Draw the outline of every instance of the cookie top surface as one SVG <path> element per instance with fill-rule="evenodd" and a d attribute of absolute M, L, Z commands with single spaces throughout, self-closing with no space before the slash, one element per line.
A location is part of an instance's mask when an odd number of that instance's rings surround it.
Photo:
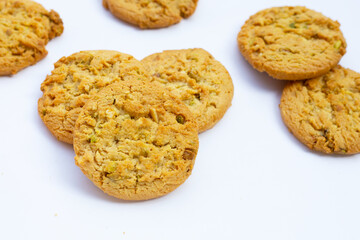
<path fill-rule="evenodd" d="M 118 18 L 123 20 L 127 22 L 138 26 L 141 28 L 160 28 L 169 26 L 180 22 L 182 18 L 187 18 L 191 16 L 195 10 L 197 5 L 197 0 L 127 0 L 103 0 L 103 4 L 105 8 L 109 9 L 112 14 Z"/>
<path fill-rule="evenodd" d="M 45 46 L 51 39 L 62 34 L 63 30 L 63 25 L 58 13 L 52 10 L 49 12 L 38 3 L 28 0 L 0 0 L 0 75 L 11 75 L 26 67 L 34 64 L 46 56 L 47 52 Z"/>
<path fill-rule="evenodd" d="M 320 76 L 328 72 L 331 68 L 336 66 L 346 51 L 346 42 L 340 30 L 340 24 L 336 21 L 330 19 L 319 13 L 304 7 L 275 7 L 258 12 L 249 18 L 242 27 L 238 37 L 238 45 L 241 52 L 247 61 L 256 69 L 262 72 L 265 71 L 272 77 L 283 80 L 302 80 Z"/>
<path fill-rule="evenodd" d="M 45 81 L 41 85 L 41 89 L 44 95 L 39 99 L 38 106 L 38 111 L 43 121 L 50 131 L 61 141 L 72 144 L 73 138 L 73 130 L 76 120 L 81 109 L 91 94 L 96 93 L 102 88 L 114 82 L 130 78 L 137 80 L 146 76 L 141 63 L 132 56 L 115 51 L 97 50 L 99 51 L 84 51 L 76 53 L 68 57 L 63 57 L 54 65 L 55 67 L 51 74 L 46 77 Z"/>
<path fill-rule="evenodd" d="M 216 60 L 206 51 L 202 49 L 187 49 L 185 50 L 175 50 L 165 51 L 161 53 L 156 53 L 143 59 L 144 66 L 155 81 L 160 83 L 170 90 L 186 104 L 194 115 L 199 125 L 199 132 L 204 131 L 214 126 L 223 116 L 228 108 L 230 107 L 233 96 L 233 85 L 232 80 L 228 72 L 222 64 Z"/>
<path fill-rule="evenodd" d="M 191 173 L 195 160 L 198 148 L 197 127 L 192 115 L 183 103 L 160 85 L 145 81 L 132 81 L 127 80 L 112 84 L 93 96 L 85 105 L 76 122 L 74 142 L 76 164 L 81 168 L 85 175 L 107 194 L 126 200 L 144 200 L 159 197 L 172 191 L 185 181 Z"/>
<path fill-rule="evenodd" d="M 337 66 L 324 76 L 304 81 L 290 82 L 283 90 L 280 107 L 283 120 L 291 132 L 302 142 L 310 148 L 325 153 L 353 154 L 360 152 L 360 74 L 348 69 Z"/>

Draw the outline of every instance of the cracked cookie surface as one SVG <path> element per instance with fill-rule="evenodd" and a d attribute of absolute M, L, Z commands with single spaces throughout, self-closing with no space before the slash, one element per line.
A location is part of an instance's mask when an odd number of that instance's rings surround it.
<path fill-rule="evenodd" d="M 147 28 L 160 28 L 169 26 L 180 22 L 183 18 L 187 18 L 191 16 L 194 12 L 196 8 L 198 0 L 103 0 L 103 6 L 108 9 L 113 15 L 122 20 L 137 26 L 144 29 Z"/>
<path fill-rule="evenodd" d="M 148 75 L 144 71 L 141 62 L 129 55 L 114 51 L 98 50 L 96 51 L 84 51 L 76 53 L 70 56 L 61 58 L 58 62 L 54 64 L 55 67 L 51 74 L 46 77 L 45 81 L 41 84 L 41 88 L 43 95 L 38 102 L 38 113 L 47 127 L 58 140 L 71 144 L 73 140 L 73 131 L 77 117 L 85 103 L 91 94 L 97 93 L 100 89 L 116 81 L 120 81 L 130 78 L 136 80 Z"/>
<path fill-rule="evenodd" d="M 256 69 L 261 72 L 265 71 L 271 76 L 277 79 L 284 80 L 303 80 L 320 76 L 326 73 L 332 68 L 336 66 L 346 51 L 346 42 L 340 29 L 340 24 L 315 11 L 302 7 L 274 7 L 259 12 L 249 18 L 242 27 L 238 35 L 238 45 L 242 54 L 249 63 Z"/>
<path fill-rule="evenodd" d="M 228 72 L 222 64 L 213 58 L 213 56 L 203 49 L 186 49 L 184 50 L 171 50 L 153 54 L 143 59 L 144 66 L 155 81 L 160 83 L 183 101 L 194 115 L 199 127 L 199 132 L 202 132 L 214 126 L 223 116 L 231 104 L 233 96 L 233 85 L 231 77 Z"/>
<path fill-rule="evenodd" d="M 41 5 L 35 2 L 28 0 L 0 0 L 0 75 L 11 75 L 16 73 L 22 69 L 34 64 L 44 58 L 47 54 L 45 47 L 49 40 L 61 35 L 63 31 L 63 24 L 58 14 L 52 10 L 49 12 Z"/>
<path fill-rule="evenodd" d="M 91 97 L 83 108 L 76 123 L 74 140 L 75 158 L 76 163 L 90 180 L 107 194 L 125 200 L 144 200 L 162 196 L 174 190 L 186 180 L 191 174 L 198 148 L 197 127 L 192 115 L 183 103 L 160 85 L 151 82 L 126 80 L 110 85 Z"/>
<path fill-rule="evenodd" d="M 351 154 L 360 152 L 360 74 L 351 70 L 337 66 L 328 73 L 320 77 L 309 80 L 288 83 L 283 90 L 280 107 L 283 120 L 286 125 L 293 134 L 303 143 L 311 149 L 326 153 Z"/>

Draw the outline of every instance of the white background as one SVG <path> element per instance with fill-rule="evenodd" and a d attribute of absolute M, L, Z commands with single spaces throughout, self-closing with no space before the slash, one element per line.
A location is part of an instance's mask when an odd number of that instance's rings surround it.
<path fill-rule="evenodd" d="M 141 30 L 117 20 L 102 7 L 101 0 L 37 0 L 48 9 L 54 9 L 59 12 L 64 22 L 65 30 L 62 36 L 51 41 L 47 47 L 49 54 L 45 59 L 11 77 L 0 77 L 0 239 L 182 239 L 303 240 L 351 240 L 360 240 L 360 156 L 328 156 L 310 151 L 295 139 L 288 131 L 282 122 L 278 107 L 284 82 L 272 79 L 265 74 L 256 72 L 242 57 L 237 48 L 236 36 L 245 20 L 254 13 L 268 7 L 286 5 L 304 5 L 339 21 L 348 44 L 347 52 L 341 61 L 342 65 L 360 72 L 360 35 L 359 31 L 360 15 L 360 2 L 356 0 L 324 1 L 216 0 L 200 0 L 196 11 L 192 17 L 166 29 L 154 30 Z M 37 113 L 37 99 L 41 97 L 40 84 L 51 71 L 55 62 L 60 58 L 81 50 L 110 49 L 130 54 L 140 59 L 152 53 L 168 49 L 194 48 L 203 47 L 221 61 L 231 74 L 235 89 L 233 104 L 223 119 L 212 129 L 200 135 L 200 146 L 193 174 L 182 186 L 172 193 L 159 199 L 141 202 L 124 202 L 108 196 L 94 186 L 75 165 L 72 146 L 58 142 L 48 131 Z"/>

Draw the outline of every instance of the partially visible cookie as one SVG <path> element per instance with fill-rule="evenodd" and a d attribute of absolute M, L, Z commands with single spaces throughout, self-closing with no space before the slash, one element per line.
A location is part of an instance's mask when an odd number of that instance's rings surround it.
<path fill-rule="evenodd" d="M 320 77 L 305 81 L 290 82 L 283 90 L 280 107 L 283 120 L 286 125 L 293 134 L 303 143 L 311 149 L 326 153 L 351 154 L 360 153 L 360 74 L 351 70 L 337 66 L 328 73 Z"/>
<path fill-rule="evenodd" d="M 238 35 L 238 45 L 241 52 L 245 58 L 253 67 L 261 72 L 265 71 L 272 77 L 282 80 L 303 80 L 320 76 L 326 73 L 332 68 L 336 66 L 346 51 L 346 42 L 340 29 L 340 24 L 317 12 L 303 7 L 275 7 L 263 10 L 250 17 L 242 27 Z"/>
<path fill-rule="evenodd" d="M 76 53 L 68 57 L 63 57 L 54 65 L 55 67 L 51 74 L 47 76 L 41 87 L 43 95 L 38 102 L 38 112 L 47 127 L 58 140 L 71 144 L 73 140 L 73 131 L 76 119 L 85 103 L 92 93 L 96 93 L 102 88 L 116 81 L 120 81 L 128 78 L 137 79 L 142 79 L 146 74 L 140 62 L 131 56 L 115 51 L 97 50 L 99 51 L 84 51 Z"/>
<path fill-rule="evenodd" d="M 192 115 L 185 105 L 160 85 L 151 82 L 126 80 L 112 84 L 90 98 L 83 108 L 76 123 L 74 142 L 75 156 L 76 163 L 87 177 L 106 193 L 115 197 L 126 200 L 144 200 L 162 196 L 174 190 L 188 178 L 192 171 L 198 149 L 197 127 Z"/>
<path fill-rule="evenodd" d="M 0 75 L 9 75 L 14 74 L 24 68 L 34 64 L 44 58 L 47 54 L 45 47 L 49 40 L 61 35 L 63 31 L 63 24 L 58 14 L 52 10 L 49 12 L 41 5 L 35 2 L 28 0 L 0 0 L 0 7 Z"/>
<path fill-rule="evenodd" d="M 161 28 L 169 26 L 180 22 L 183 18 L 187 18 L 191 16 L 194 12 L 196 8 L 198 0 L 103 0 L 103 6 L 108 9 L 109 9 L 112 14 L 118 18 L 131 24 L 139 26 L 141 28 Z"/>
<path fill-rule="evenodd" d="M 202 132 L 214 126 L 223 116 L 231 104 L 233 96 L 233 85 L 231 77 L 225 67 L 210 54 L 206 51 L 202 49 L 188 49 L 184 50 L 171 50 L 153 54 L 143 59 L 142 61 L 145 67 L 153 78 L 153 80 L 160 83 L 183 101 L 194 115 L 199 127 L 199 132 Z"/>

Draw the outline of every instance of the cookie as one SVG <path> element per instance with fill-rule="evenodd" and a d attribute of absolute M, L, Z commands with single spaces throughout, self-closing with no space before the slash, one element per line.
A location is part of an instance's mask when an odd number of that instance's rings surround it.
<path fill-rule="evenodd" d="M 63 24 L 58 14 L 52 10 L 49 12 L 41 5 L 35 2 L 28 0 L 0 0 L 0 15 L 1 19 L 0 24 L 0 75 L 11 75 L 16 73 L 22 69 L 34 64 L 44 58 L 47 54 L 45 47 L 49 40 L 61 35 L 63 31 Z"/>
<path fill-rule="evenodd" d="M 198 0 L 126 0 L 103 0 L 103 6 L 110 11 L 113 15 L 122 20 L 131 24 L 139 26 L 141 28 L 146 29 L 161 28 L 170 26 L 179 22 L 184 18 L 190 17 L 194 12 L 196 8 Z"/>
<path fill-rule="evenodd" d="M 280 107 L 283 120 L 286 125 L 293 134 L 303 143 L 311 149 L 326 153 L 349 154 L 354 154 L 360 152 L 360 74 L 349 69 L 338 66 L 325 75 L 310 80 L 291 82 L 286 85 L 283 91 Z"/>
<path fill-rule="evenodd" d="M 115 51 L 97 50 L 99 51 L 82 51 L 74 54 L 68 57 L 63 57 L 54 65 L 55 67 L 51 74 L 47 76 L 45 80 L 41 85 L 41 89 L 43 95 L 38 102 L 38 111 L 40 116 L 47 127 L 58 140 L 71 144 L 73 140 L 73 131 L 76 119 L 85 103 L 92 93 L 96 93 L 102 88 L 114 82 L 126 79 L 130 77 L 140 78 L 146 75 L 140 62 L 131 56 Z"/>
<path fill-rule="evenodd" d="M 194 115 L 199 125 L 199 132 L 202 132 L 214 126 L 223 116 L 231 104 L 233 96 L 233 85 L 232 80 L 228 72 L 222 64 L 216 60 L 206 51 L 202 49 L 187 49 L 185 50 L 175 50 L 165 51 L 161 53 L 156 53 L 147 57 L 142 60 L 143 65 L 154 79 L 152 80 L 160 83 L 183 101 Z"/>
<path fill-rule="evenodd" d="M 340 24 L 319 13 L 304 7 L 274 7 L 259 12 L 249 18 L 242 27 L 237 39 L 239 48 L 242 54 L 249 63 L 256 69 L 261 72 L 265 71 L 271 76 L 277 79 L 284 80 L 303 80 L 320 76 L 326 73 L 332 68 L 336 66 L 346 51 L 346 42 L 340 29 Z"/>
<path fill-rule="evenodd" d="M 90 180 L 107 194 L 125 200 L 145 200 L 160 197 L 174 190 L 188 178 L 192 171 L 198 147 L 197 127 L 192 115 L 187 108 L 180 100 L 173 96 L 160 85 L 151 82 L 126 80 L 121 82 L 117 82 L 105 88 L 88 100 L 80 114 L 75 127 L 74 147 L 76 155 L 76 163 Z"/>

